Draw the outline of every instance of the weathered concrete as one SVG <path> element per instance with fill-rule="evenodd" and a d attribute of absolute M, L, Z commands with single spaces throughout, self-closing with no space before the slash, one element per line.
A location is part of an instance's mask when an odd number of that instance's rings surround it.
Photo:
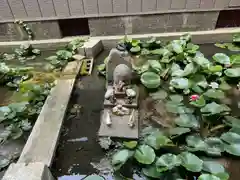
<path fill-rule="evenodd" d="M 65 69 L 64 73 L 66 73 L 68 78 L 64 77 L 64 76 L 57 81 L 57 85 L 53 88 L 44 105 L 38 118 L 30 135 L 26 144 L 18 161 L 18 163 L 22 163 L 41 162 L 49 166 L 51 165 L 57 145 L 57 143 L 63 121 L 68 104 L 75 81 L 76 76 L 79 71 L 81 65 L 81 61 L 74 61 L 69 64 Z M 69 78 L 68 74 L 72 74 L 73 75 Z"/>
<path fill-rule="evenodd" d="M 48 39 L 61 38 L 61 34 L 60 29 L 58 23 L 58 21 L 43 21 L 41 22 L 28 22 L 28 24 L 34 33 L 34 36 L 36 40 L 43 39 Z M 28 35 L 26 33 L 20 26 L 13 23 L 4 23 L 0 24 L 0 41 L 17 41 L 26 40 L 28 39 Z"/>
<path fill-rule="evenodd" d="M 102 40 L 92 39 L 94 40 L 90 40 L 84 43 L 84 46 L 78 49 L 78 53 L 87 57 L 88 58 L 96 57 L 103 49 L 103 45 L 101 41 Z"/>
<path fill-rule="evenodd" d="M 189 31 L 206 30 L 211 30 L 215 28 L 219 13 L 219 11 L 213 11 L 209 12 L 190 12 L 172 13 L 164 14 L 148 15 L 136 16 L 114 17 L 110 17 L 89 19 L 90 33 L 93 36 L 116 35 L 123 34 L 135 34 L 150 33 L 173 32 Z"/>
<path fill-rule="evenodd" d="M 39 162 L 34 162 L 36 163 L 18 163 L 14 164 L 14 163 L 10 165 L 3 178 L 1 179 L 4 180 L 55 180 L 47 166 L 43 163 Z"/>

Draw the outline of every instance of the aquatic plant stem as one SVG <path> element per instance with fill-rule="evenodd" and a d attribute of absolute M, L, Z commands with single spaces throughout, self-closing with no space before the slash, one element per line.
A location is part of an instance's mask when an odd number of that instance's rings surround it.
<path fill-rule="evenodd" d="M 225 128 L 227 126 L 225 124 L 222 124 L 218 125 L 210 129 L 209 132 L 211 132 L 211 133 L 218 130 Z"/>

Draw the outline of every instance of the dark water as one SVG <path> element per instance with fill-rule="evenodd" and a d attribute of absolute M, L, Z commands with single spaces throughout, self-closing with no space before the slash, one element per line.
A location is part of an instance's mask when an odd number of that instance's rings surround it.
<path fill-rule="evenodd" d="M 57 150 L 55 160 L 52 167 L 52 171 L 59 180 L 81 180 L 84 176 L 79 175 L 87 175 L 99 172 L 91 166 L 91 162 L 99 162 L 104 157 L 105 153 L 98 144 L 97 139 L 97 134 L 100 124 L 100 112 L 103 108 L 104 86 L 105 82 L 103 78 L 97 76 L 96 69 L 96 65 L 102 63 L 104 59 L 108 54 L 108 52 L 104 52 L 97 57 L 94 70 L 91 76 L 83 77 L 77 81 L 72 97 L 70 101 L 69 109 L 71 109 L 75 103 L 82 106 L 80 115 L 71 117 L 69 113 L 66 116 L 61 137 L 59 141 L 60 143 Z M 223 164 L 228 164 L 228 171 L 233 173 L 231 176 L 231 180 L 238 180 L 238 173 L 240 169 L 240 161 L 232 160 L 228 158 L 223 160 Z M 228 50 L 220 49 L 211 44 L 200 45 L 201 52 L 205 54 L 206 57 L 210 58 L 216 53 L 225 53 L 230 55 Z M 147 111 L 146 106 L 141 106 L 144 102 L 146 97 L 144 95 L 140 95 L 141 98 L 140 109 L 141 114 L 141 107 Z M 238 100 L 235 95 L 231 98 L 238 102 Z M 142 121 L 144 117 L 140 115 Z M 238 110 L 234 107 L 236 112 Z"/>

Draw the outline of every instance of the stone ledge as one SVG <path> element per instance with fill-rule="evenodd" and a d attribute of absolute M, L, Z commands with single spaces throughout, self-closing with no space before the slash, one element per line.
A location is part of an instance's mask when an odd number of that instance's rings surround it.
<path fill-rule="evenodd" d="M 81 65 L 81 61 L 75 61 L 68 64 L 64 72 L 70 73 L 70 68 L 74 69 L 71 71 L 76 74 L 70 78 L 64 78 L 64 77 L 57 80 L 57 84 L 52 90 L 46 101 L 36 122 L 25 146 L 17 163 L 26 163 L 41 162 L 49 166 L 51 165 L 55 152 L 57 146 L 57 142 L 59 137 L 65 114 L 75 81 L 75 79 L 79 71 Z"/>
<path fill-rule="evenodd" d="M 47 166 L 44 163 L 38 162 L 34 163 L 28 163 L 30 164 L 22 163 L 14 163 L 10 165 L 4 176 L 2 180 L 55 180 Z"/>
<path fill-rule="evenodd" d="M 88 58 L 93 58 L 97 56 L 103 49 L 103 45 L 101 41 L 102 40 L 94 39 L 88 39 L 90 40 L 85 43 L 84 42 L 84 46 L 78 49 L 78 53 L 82 55 L 87 57 Z"/>

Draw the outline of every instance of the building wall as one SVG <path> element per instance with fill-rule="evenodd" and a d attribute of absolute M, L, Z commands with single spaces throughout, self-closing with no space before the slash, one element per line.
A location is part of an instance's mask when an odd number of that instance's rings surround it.
<path fill-rule="evenodd" d="M 45 20 L 51 20 L 71 18 L 94 17 L 101 17 L 129 15 L 156 14 L 160 13 L 173 12 L 177 12 L 190 11 L 194 12 L 199 11 L 213 11 L 232 8 L 240 8 L 240 0 L 0 0 L 0 22 L 12 22 L 16 19 L 20 19 L 32 21 Z"/>

